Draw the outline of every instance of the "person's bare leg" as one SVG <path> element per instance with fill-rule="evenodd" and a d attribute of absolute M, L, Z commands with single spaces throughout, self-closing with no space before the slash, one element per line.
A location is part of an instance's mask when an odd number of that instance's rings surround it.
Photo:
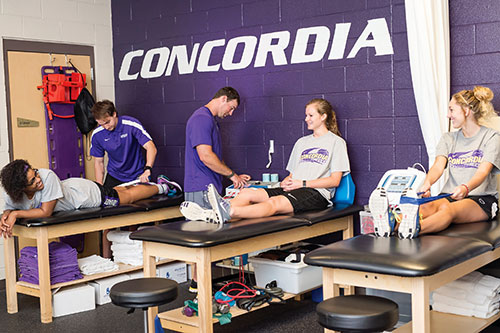
<path fill-rule="evenodd" d="M 277 195 L 279 196 L 274 196 L 262 202 L 245 206 L 233 206 L 231 202 L 231 210 L 230 214 L 232 218 L 254 218 L 265 217 L 274 215 L 279 214 L 285 214 L 293 212 L 293 207 L 290 202 L 286 197 L 282 195 Z"/>
<path fill-rule="evenodd" d="M 142 199 L 148 198 L 158 193 L 158 187 L 154 185 L 134 185 L 136 186 L 114 187 L 117 192 L 120 200 L 120 204 L 130 204 Z"/>
<path fill-rule="evenodd" d="M 237 196 L 233 198 L 230 202 L 231 206 L 234 207 L 247 206 L 253 204 L 262 202 L 269 199 L 269 197 L 267 193 L 264 189 L 260 188 L 244 188 L 239 192 Z"/>
<path fill-rule="evenodd" d="M 465 199 L 457 201 L 451 203 L 443 199 L 443 201 L 439 203 L 435 212 L 426 216 L 424 209 L 423 214 L 423 220 L 420 221 L 421 233 L 429 233 L 438 232 L 444 230 L 452 223 L 466 223 L 484 221 L 488 219 L 487 214 L 483 211 L 479 205 L 470 199 Z"/>

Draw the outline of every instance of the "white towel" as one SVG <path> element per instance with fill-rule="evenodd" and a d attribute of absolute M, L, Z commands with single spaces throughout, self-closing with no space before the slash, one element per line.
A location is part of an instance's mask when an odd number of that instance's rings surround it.
<path fill-rule="evenodd" d="M 114 251 L 136 251 L 142 253 L 142 249 L 143 249 L 142 243 L 140 244 L 129 244 L 117 243 L 113 243 L 111 246 L 111 250 Z"/>
<path fill-rule="evenodd" d="M 499 308 L 500 306 L 500 295 L 496 295 L 495 297 L 489 298 L 482 304 L 478 305 L 473 303 L 461 300 L 441 294 L 437 292 L 433 292 L 431 296 L 431 304 L 439 303 L 471 310 L 487 312 L 490 312 Z"/>
<path fill-rule="evenodd" d="M 86 275 L 90 275 L 105 272 L 115 271 L 119 269 L 118 265 L 109 259 L 103 258 L 97 255 L 93 255 L 85 258 L 78 259 L 78 264 L 82 274 Z"/>
<path fill-rule="evenodd" d="M 492 277 L 486 276 L 479 272 L 472 272 L 466 275 L 439 288 L 435 291 L 443 295 L 466 301 L 479 305 L 484 304 L 487 299 L 495 296 L 498 292 L 500 288 L 500 279 Z"/>
<path fill-rule="evenodd" d="M 500 301 L 500 295 L 496 294 L 491 297 L 486 297 L 488 296 L 474 294 L 474 291 L 466 291 L 458 289 L 454 289 L 448 286 L 444 286 L 434 291 L 430 296 L 433 297 L 438 301 L 452 305 L 459 303 L 470 304 L 470 309 L 474 306 L 483 306 L 487 304 L 498 302 Z"/>
<path fill-rule="evenodd" d="M 108 240 L 114 243 L 132 244 L 136 244 L 141 243 L 142 245 L 142 241 L 134 240 L 130 239 L 129 236 L 132 233 L 129 231 L 123 231 L 113 230 L 108 232 L 107 237 Z"/>
<path fill-rule="evenodd" d="M 435 311 L 455 314 L 465 316 L 472 316 L 485 319 L 491 317 L 499 312 L 498 308 L 490 312 L 481 311 L 477 311 L 469 309 L 465 309 L 458 307 L 446 304 L 440 303 L 434 303 L 432 306 Z"/>
<path fill-rule="evenodd" d="M 143 259 L 142 257 L 138 258 L 134 257 L 130 257 L 124 256 L 125 257 L 117 256 L 115 257 L 114 258 L 114 262 L 117 263 L 121 263 L 134 266 L 139 266 L 143 265 Z"/>

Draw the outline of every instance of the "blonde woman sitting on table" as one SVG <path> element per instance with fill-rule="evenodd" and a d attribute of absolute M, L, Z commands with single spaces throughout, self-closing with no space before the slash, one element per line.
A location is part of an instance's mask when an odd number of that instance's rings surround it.
<path fill-rule="evenodd" d="M 436 149 L 436 159 L 419 190 L 425 198 L 430 196 L 430 188 L 443 174 L 446 168 L 449 170 L 449 177 L 441 192 L 451 196 L 419 205 L 412 203 L 400 203 L 401 217 L 400 223 L 394 223 L 388 205 L 385 188 L 378 188 L 372 192 L 369 202 L 378 236 L 389 236 L 392 232 L 396 231 L 400 238 L 414 238 L 421 234 L 438 232 L 444 230 L 452 223 L 466 223 L 490 220 L 496 216 L 498 211 L 496 182 L 494 171 L 498 171 L 500 164 L 500 134 L 492 129 L 479 124 L 496 115 L 491 102 L 494 93 L 487 87 L 476 86 L 473 90 L 463 90 L 453 95 L 449 104 L 448 117 L 456 131 L 443 134 Z M 411 198 L 417 198 L 416 192 L 408 189 L 402 195 L 401 202 L 405 202 L 405 196 Z"/>
<path fill-rule="evenodd" d="M 143 184 L 131 186 L 119 186 L 112 188 L 107 188 L 93 181 L 82 178 L 69 178 L 61 181 L 53 171 L 48 169 L 33 169 L 26 160 L 15 160 L 4 167 L 0 173 L 1 183 L 5 192 L 5 207 L 0 222 L 0 236 L 8 237 L 12 236 L 12 228 L 18 218 L 41 218 L 51 216 L 53 212 L 74 210 L 80 208 L 105 207 L 117 206 L 121 204 L 129 204 L 152 196 L 156 194 L 167 194 L 169 189 L 167 184 Z"/>
<path fill-rule="evenodd" d="M 208 198 L 212 209 L 205 209 L 193 202 L 186 201 L 181 204 L 181 213 L 189 220 L 200 220 L 222 224 L 234 218 L 255 218 L 271 216 L 277 214 L 299 213 L 309 210 L 317 210 L 326 208 L 331 205 L 331 201 L 344 173 L 350 173 L 349 161 L 345 142 L 340 136 L 335 113 L 329 102 L 323 99 L 313 99 L 306 105 L 305 114 L 305 120 L 308 129 L 314 132 L 299 139 L 295 144 L 288 162 L 287 169 L 290 173 L 281 183 L 281 188 L 243 188 L 236 197 L 229 202 L 221 197 L 217 192 L 213 184 L 208 185 Z"/>

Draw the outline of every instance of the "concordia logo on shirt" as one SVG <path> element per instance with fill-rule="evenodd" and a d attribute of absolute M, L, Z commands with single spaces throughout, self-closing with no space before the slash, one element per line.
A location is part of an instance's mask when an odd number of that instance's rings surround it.
<path fill-rule="evenodd" d="M 299 163 L 306 162 L 322 164 L 324 164 L 328 161 L 329 155 L 329 154 L 328 150 L 316 147 L 304 150 L 301 154 Z"/>
<path fill-rule="evenodd" d="M 479 164 L 483 161 L 483 155 L 484 155 L 482 150 L 476 149 L 478 150 L 473 150 L 465 152 L 461 152 L 451 153 L 448 156 L 448 162 L 450 167 L 457 168 L 478 168 Z"/>

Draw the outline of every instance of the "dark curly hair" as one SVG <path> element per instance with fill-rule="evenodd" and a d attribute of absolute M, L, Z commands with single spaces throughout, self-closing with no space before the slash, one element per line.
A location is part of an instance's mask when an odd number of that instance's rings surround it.
<path fill-rule="evenodd" d="M 15 202 L 18 202 L 22 200 L 23 194 L 28 182 L 27 177 L 27 171 L 32 168 L 30 164 L 25 160 L 18 159 L 13 161 L 8 164 L 1 170 L 0 174 L 0 178 L 2 186 L 11 199 Z"/>

